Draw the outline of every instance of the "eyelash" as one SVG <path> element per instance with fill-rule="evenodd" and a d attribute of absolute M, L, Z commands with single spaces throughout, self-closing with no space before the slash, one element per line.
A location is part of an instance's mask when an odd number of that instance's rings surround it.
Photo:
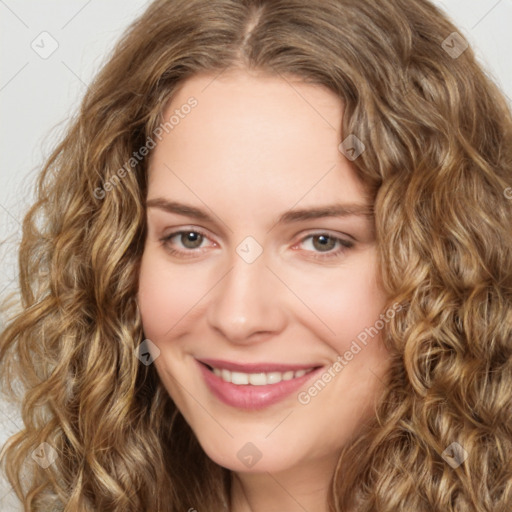
<path fill-rule="evenodd" d="M 347 250 L 353 248 L 354 243 L 335 236 L 330 235 L 326 232 L 317 232 L 308 235 L 301 239 L 296 245 L 302 244 L 308 239 L 321 236 L 326 236 L 336 242 L 339 246 L 337 250 L 323 253 L 321 252 L 313 252 L 313 258 L 323 260 L 340 257 L 344 255 Z M 170 240 L 176 236 L 191 233 L 197 234 L 206 239 L 210 238 L 205 233 L 198 229 L 187 229 L 173 232 L 161 238 L 160 241 L 171 255 L 187 258 L 194 258 L 200 249 L 178 250 L 170 246 Z"/>

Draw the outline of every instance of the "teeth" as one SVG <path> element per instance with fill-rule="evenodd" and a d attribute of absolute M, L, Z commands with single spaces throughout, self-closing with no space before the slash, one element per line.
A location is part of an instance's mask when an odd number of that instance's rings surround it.
<path fill-rule="evenodd" d="M 248 379 L 250 384 L 255 386 L 266 385 L 267 383 L 267 378 L 265 373 L 258 373 L 254 374 L 249 374 L 249 379 Z"/>
<path fill-rule="evenodd" d="M 238 385 L 248 385 L 259 386 L 279 383 L 279 382 L 301 377 L 312 371 L 313 369 L 283 372 L 253 373 L 234 372 L 224 369 L 213 368 L 213 373 L 226 382 Z"/>
<path fill-rule="evenodd" d="M 231 372 L 231 381 L 233 384 L 240 385 L 245 385 L 249 384 L 249 375 L 245 373 L 237 372 Z"/>

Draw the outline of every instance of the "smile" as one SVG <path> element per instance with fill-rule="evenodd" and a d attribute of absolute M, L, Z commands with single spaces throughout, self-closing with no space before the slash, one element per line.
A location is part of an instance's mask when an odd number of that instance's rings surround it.
<path fill-rule="evenodd" d="M 213 368 L 212 370 L 215 375 L 219 377 L 225 382 L 231 383 L 237 385 L 245 385 L 260 386 L 278 383 L 282 381 L 286 381 L 301 377 L 314 370 L 314 367 L 307 370 L 290 371 L 284 372 L 254 373 L 232 372 L 225 369 Z"/>
<path fill-rule="evenodd" d="M 256 364 L 248 364 L 244 365 L 225 361 L 201 359 L 196 361 L 207 387 L 212 394 L 223 403 L 239 409 L 254 410 L 264 408 L 281 401 L 291 394 L 299 389 L 311 378 L 321 370 L 322 366 L 302 365 Z"/>

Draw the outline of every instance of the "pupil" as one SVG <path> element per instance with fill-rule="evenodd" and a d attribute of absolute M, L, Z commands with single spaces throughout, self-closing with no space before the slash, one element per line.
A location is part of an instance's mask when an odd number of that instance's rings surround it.
<path fill-rule="evenodd" d="M 202 235 L 199 234 L 194 232 L 188 232 L 182 236 L 182 241 L 184 246 L 188 248 L 197 248 L 201 243 L 202 239 Z"/>
<path fill-rule="evenodd" d="M 326 251 L 330 250 L 334 247 L 335 243 L 334 239 L 329 236 L 321 235 L 320 235 L 313 238 L 313 245 L 318 249 L 325 252 Z"/>

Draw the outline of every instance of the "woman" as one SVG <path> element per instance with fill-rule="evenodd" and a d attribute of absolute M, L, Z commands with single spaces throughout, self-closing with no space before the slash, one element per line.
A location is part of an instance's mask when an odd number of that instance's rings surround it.
<path fill-rule="evenodd" d="M 512 116 L 502 95 L 477 65 L 473 53 L 451 23 L 427 0 L 352 1 L 156 0 L 127 33 L 85 97 L 78 120 L 43 168 L 38 201 L 26 216 L 20 252 L 22 311 L 11 319 L 1 336 L 0 357 L 6 382 L 24 383 L 23 411 L 26 430 L 12 437 L 3 454 L 7 473 L 26 510 L 107 511 L 272 511 L 506 511 L 512 506 L 511 419 L 512 204 L 507 193 L 512 185 Z"/>

